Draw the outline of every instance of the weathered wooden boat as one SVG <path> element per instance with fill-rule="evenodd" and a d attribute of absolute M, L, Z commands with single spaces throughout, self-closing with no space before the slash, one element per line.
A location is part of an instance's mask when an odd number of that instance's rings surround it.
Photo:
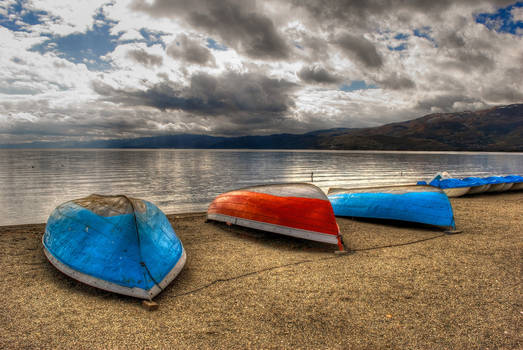
<path fill-rule="evenodd" d="M 511 188 L 510 189 L 511 191 L 522 190 L 523 190 L 523 176 L 515 175 L 510 175 L 503 177 L 513 184 Z"/>
<path fill-rule="evenodd" d="M 461 180 L 470 185 L 470 189 L 467 194 L 469 195 L 473 194 L 477 194 L 486 192 L 490 187 L 491 185 L 481 178 L 477 177 L 468 177 Z"/>
<path fill-rule="evenodd" d="M 504 185 L 507 183 L 505 179 L 501 177 L 497 176 L 493 176 L 489 177 L 486 177 L 482 179 L 491 185 L 487 192 L 501 192 L 505 190 L 506 189 L 508 190 L 507 186 Z"/>
<path fill-rule="evenodd" d="M 341 240 L 338 227 L 330 202 L 322 190 L 312 184 L 302 183 L 294 183 L 292 184 L 280 184 L 256 186 L 232 191 L 217 196 L 210 205 L 207 212 L 208 219 L 280 234 L 316 241 L 341 245 Z"/>
<path fill-rule="evenodd" d="M 50 262 L 63 273 L 83 283 L 105 290 L 121 294 L 150 300 L 164 289 L 179 273 L 185 264 L 186 256 L 183 246 L 163 212 L 150 202 L 121 195 L 113 196 L 92 195 L 87 197 L 70 201 L 58 206 L 49 217 L 43 237 L 44 252 Z"/>
<path fill-rule="evenodd" d="M 329 188 L 328 196 L 336 216 L 357 217 L 396 220 L 413 222 L 445 227 L 455 229 L 454 214 L 448 196 L 441 190 L 432 186 L 416 185 L 398 185 L 394 186 L 388 186 L 346 189 L 342 188 Z"/>

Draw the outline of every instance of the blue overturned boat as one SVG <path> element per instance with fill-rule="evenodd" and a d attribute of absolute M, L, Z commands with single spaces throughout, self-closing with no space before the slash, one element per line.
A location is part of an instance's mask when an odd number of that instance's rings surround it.
<path fill-rule="evenodd" d="M 183 246 L 163 212 L 150 202 L 125 196 L 105 196 L 93 194 L 87 197 L 66 202 L 56 208 L 49 217 L 43 238 L 44 252 L 50 262 L 63 273 L 83 283 L 105 290 L 121 294 L 150 300 L 164 289 L 179 273 L 185 264 L 186 256 Z"/>
<path fill-rule="evenodd" d="M 329 189 L 328 196 L 336 216 L 371 218 L 396 220 L 420 223 L 449 228 L 455 230 L 455 224 L 453 212 L 448 196 L 441 190 L 432 186 L 410 185 L 389 186 L 345 189 L 343 188 L 335 188 Z"/>

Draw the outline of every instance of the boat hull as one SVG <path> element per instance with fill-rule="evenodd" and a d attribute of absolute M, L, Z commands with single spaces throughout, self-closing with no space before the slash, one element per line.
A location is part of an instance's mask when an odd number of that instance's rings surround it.
<path fill-rule="evenodd" d="M 327 243 L 338 244 L 339 230 L 329 201 L 320 189 L 310 184 L 284 184 L 282 185 L 273 185 L 259 186 L 228 192 L 217 196 L 208 208 L 207 215 L 208 219 L 290 236 Z"/>
<path fill-rule="evenodd" d="M 510 190 L 514 191 L 519 190 L 523 190 L 523 182 L 519 182 L 521 183 L 514 183 L 511 189 Z"/>
<path fill-rule="evenodd" d="M 97 212 L 94 205 L 90 207 L 92 201 L 82 199 L 65 203 L 56 208 L 48 219 L 45 232 L 42 240 L 45 254 L 50 262 L 63 273 L 82 282 L 92 286 L 117 293 L 145 299 L 151 299 L 164 289 L 178 274 L 184 266 L 186 257 L 183 246 L 163 213 L 151 203 L 132 199 L 135 203 L 131 210 L 119 212 L 122 208 L 99 207 L 101 212 Z M 104 200 L 109 201 L 122 196 L 99 196 Z"/>
<path fill-rule="evenodd" d="M 345 189 L 331 189 L 328 196 L 336 216 L 372 218 L 406 221 L 446 227 L 455 228 L 454 216 L 450 202 L 446 194 L 442 191 L 431 186 L 395 186 L 375 188 Z"/>
<path fill-rule="evenodd" d="M 486 191 L 489 192 L 501 192 L 505 188 L 505 184 L 503 183 L 498 183 L 496 184 L 491 184 L 490 188 Z"/>
<path fill-rule="evenodd" d="M 467 194 L 477 194 L 486 192 L 492 186 L 489 184 L 484 184 L 486 185 L 475 186 L 471 187 Z"/>
<path fill-rule="evenodd" d="M 460 197 L 466 194 L 468 194 L 471 188 L 469 187 L 459 187 L 455 188 L 447 188 L 443 189 L 443 192 L 449 197 Z"/>

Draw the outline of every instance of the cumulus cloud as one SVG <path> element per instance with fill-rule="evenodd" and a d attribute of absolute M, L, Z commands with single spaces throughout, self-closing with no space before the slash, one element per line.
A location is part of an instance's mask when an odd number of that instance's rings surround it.
<path fill-rule="evenodd" d="M 135 0 L 132 5 L 134 9 L 145 12 L 154 17 L 167 17 L 180 19 L 186 21 L 196 28 L 203 30 L 211 35 L 216 34 L 229 46 L 235 47 L 240 51 L 253 58 L 260 59 L 286 59 L 289 54 L 289 47 L 278 31 L 271 19 L 262 13 L 256 11 L 256 2 L 251 0 L 227 0 L 218 2 L 211 0 L 194 0 L 190 2 L 186 2 L 163 0 L 156 0 L 151 4 L 143 0 Z"/>
<path fill-rule="evenodd" d="M 187 87 L 168 80 L 160 82 L 143 90 L 132 88 L 116 88 L 99 81 L 93 81 L 93 89 L 107 101 L 130 106 L 147 106 L 162 110 L 179 110 L 202 115 L 219 115 L 245 119 L 246 124 L 252 116 L 263 116 L 267 118 L 283 115 L 293 104 L 290 94 L 296 86 L 288 81 L 268 78 L 262 75 L 251 73 L 240 74 L 229 72 L 221 76 L 216 77 L 206 73 L 198 73 L 192 76 Z"/>
<path fill-rule="evenodd" d="M 354 58 L 368 68 L 379 68 L 383 65 L 383 61 L 374 44 L 370 41 L 362 36 L 356 36 L 349 33 L 344 33 L 337 38 L 336 43 L 340 48 L 352 58 Z"/>
<path fill-rule="evenodd" d="M 343 80 L 338 76 L 330 72 L 322 66 L 311 66 L 309 67 L 303 67 L 298 73 L 299 78 L 306 82 L 312 83 L 327 84 L 332 84 L 339 83 Z"/>
<path fill-rule="evenodd" d="M 176 59 L 180 59 L 186 62 L 201 65 L 215 64 L 215 59 L 211 52 L 208 48 L 201 45 L 197 42 L 188 38 L 185 34 L 180 34 L 167 48 L 167 54 Z"/>
<path fill-rule="evenodd" d="M 134 49 L 128 51 L 127 54 L 131 59 L 146 66 L 161 66 L 163 62 L 163 60 L 162 56 L 147 53 L 145 50 L 141 49 Z"/>

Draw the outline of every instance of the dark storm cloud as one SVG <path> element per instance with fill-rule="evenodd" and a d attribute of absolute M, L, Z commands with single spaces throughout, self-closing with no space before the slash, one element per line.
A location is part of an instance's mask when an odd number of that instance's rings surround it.
<path fill-rule="evenodd" d="M 320 66 L 312 66 L 310 67 L 304 67 L 298 72 L 298 76 L 302 81 L 310 83 L 329 84 L 340 83 L 341 79 L 340 77 L 327 71 L 324 67 Z"/>
<path fill-rule="evenodd" d="M 460 51 L 455 55 L 456 60 L 455 65 L 463 71 L 468 72 L 475 70 L 480 70 L 484 72 L 488 72 L 494 69 L 495 64 L 492 58 L 485 54 L 481 52 L 476 52 L 471 50 L 469 51 Z"/>
<path fill-rule="evenodd" d="M 197 43 L 196 41 L 190 40 L 187 36 L 182 34 L 177 37 L 173 43 L 167 47 L 167 54 L 176 59 L 180 59 L 186 62 L 198 64 L 203 65 L 209 64 L 214 65 L 215 61 L 214 57 L 209 49 Z"/>
<path fill-rule="evenodd" d="M 414 82 L 409 78 L 396 72 L 394 72 L 389 75 L 383 79 L 377 81 L 380 87 L 381 87 L 393 90 L 402 90 L 414 88 L 416 86 Z"/>
<path fill-rule="evenodd" d="M 183 19 L 196 28 L 204 29 L 210 34 L 218 34 L 226 44 L 235 48 L 253 58 L 264 59 L 284 59 L 289 56 L 290 48 L 277 30 L 272 20 L 264 14 L 255 11 L 255 2 L 243 0 L 226 0 L 222 1 L 206 0 L 194 0 L 190 2 L 163 0 L 157 0 L 150 5 L 143 0 L 135 0 L 132 5 L 133 9 L 145 12 L 154 17 L 167 17 Z"/>
<path fill-rule="evenodd" d="M 361 36 L 355 36 L 349 33 L 345 33 L 337 38 L 336 43 L 343 51 L 349 55 L 349 57 L 354 58 L 369 68 L 379 68 L 384 64 L 381 57 L 373 43 Z"/>
<path fill-rule="evenodd" d="M 494 103 L 512 103 L 515 101 L 523 101 L 523 92 L 508 86 L 495 86 L 497 87 L 492 87 L 485 89 L 484 96 L 485 94 L 486 99 Z"/>
<path fill-rule="evenodd" d="M 149 67 L 154 66 L 161 66 L 163 62 L 163 60 L 161 56 L 156 55 L 152 54 L 148 54 L 145 50 L 141 49 L 135 49 L 127 51 L 127 56 L 133 60 L 144 65 L 145 66 Z"/>
<path fill-rule="evenodd" d="M 249 73 L 242 74 L 234 73 L 227 73 L 221 76 L 215 77 L 205 73 L 199 73 L 192 76 L 188 87 L 182 86 L 170 81 L 164 81 L 153 86 L 144 91 L 135 89 L 116 89 L 98 81 L 93 82 L 93 89 L 106 100 L 127 105 L 148 106 L 163 110 L 179 110 L 200 115 L 225 115 L 234 118 L 238 117 L 247 118 L 261 115 L 268 117 L 281 115 L 295 104 L 289 94 L 296 85 L 284 80 L 271 79 L 259 74 Z"/>
<path fill-rule="evenodd" d="M 307 10 L 312 18 L 325 27 L 336 25 L 352 26 L 356 25 L 362 28 L 369 28 L 374 26 L 371 19 L 374 17 L 395 13 L 397 15 L 397 19 L 405 22 L 409 21 L 410 13 L 416 13 L 429 14 L 433 17 L 440 17 L 441 13 L 457 3 L 455 0 L 386 0 L 294 0 L 292 5 Z M 459 5 L 471 5 L 475 6 L 483 4 L 499 6 L 503 6 L 514 3 L 514 1 L 506 0 L 460 0 Z"/>
<path fill-rule="evenodd" d="M 454 32 L 450 33 L 441 40 L 438 41 L 439 45 L 443 47 L 450 48 L 461 48 L 465 47 L 465 41 L 463 37 L 457 32 Z"/>

